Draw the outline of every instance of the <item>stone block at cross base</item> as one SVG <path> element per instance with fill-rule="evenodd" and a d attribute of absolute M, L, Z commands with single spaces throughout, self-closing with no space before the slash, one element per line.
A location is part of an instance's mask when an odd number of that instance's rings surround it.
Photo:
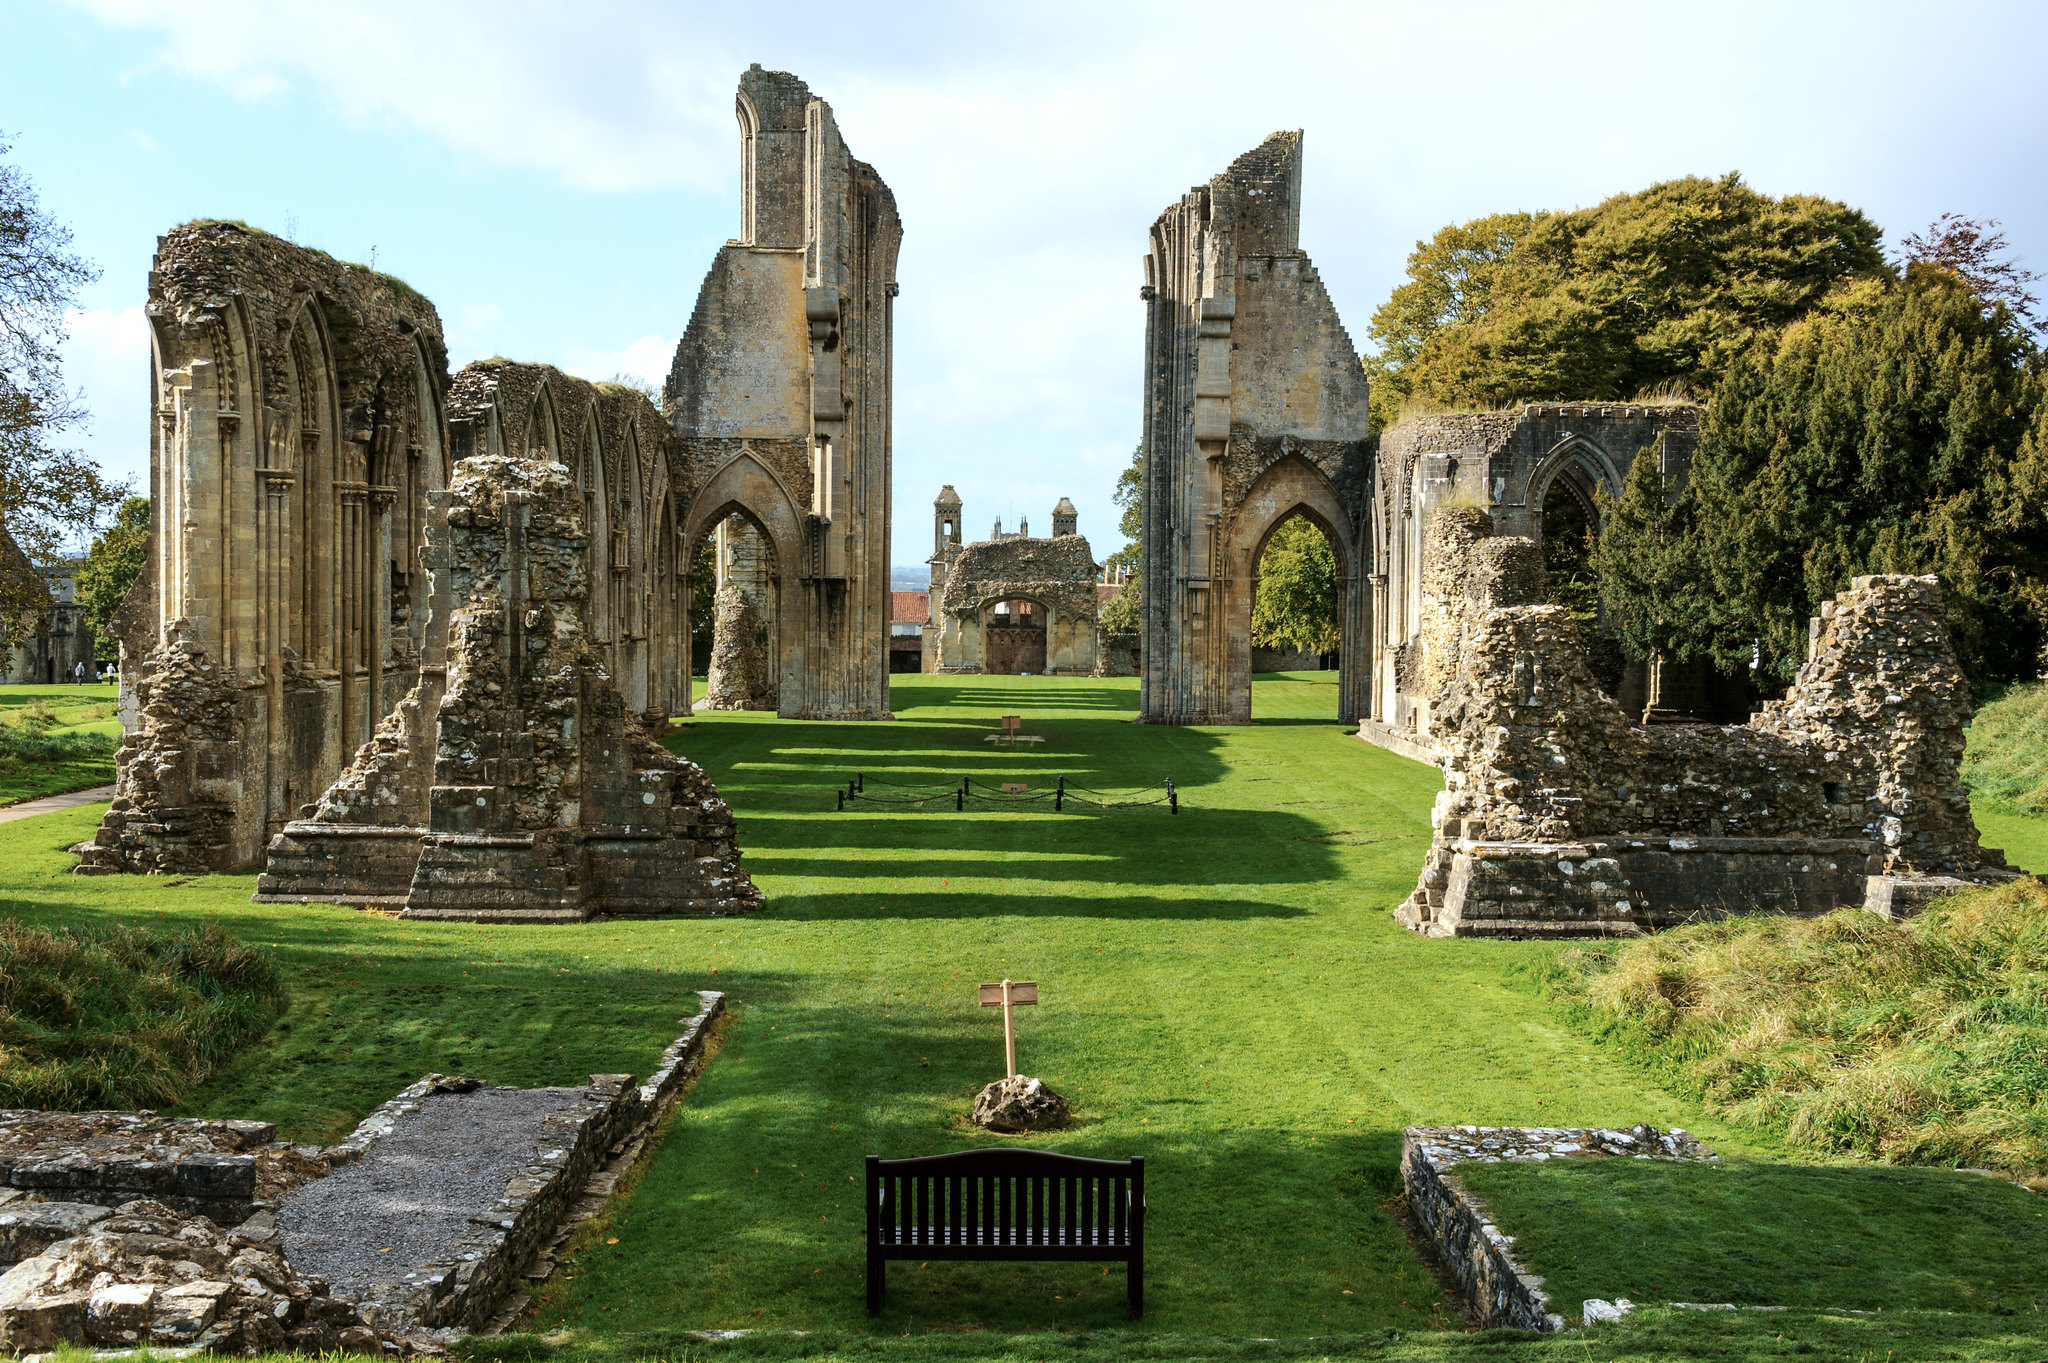
<path fill-rule="evenodd" d="M 974 1123 L 986 1129 L 1004 1134 L 1060 1130 L 1071 1124 L 1072 1116 L 1068 1102 L 1036 1078 L 1018 1075 L 989 1084 L 977 1096 L 972 1114 Z"/>

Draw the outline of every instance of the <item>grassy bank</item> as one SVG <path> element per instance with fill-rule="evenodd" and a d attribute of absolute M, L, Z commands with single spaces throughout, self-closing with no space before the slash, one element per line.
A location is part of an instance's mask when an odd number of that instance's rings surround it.
<path fill-rule="evenodd" d="M 83 686 L 0 685 L 0 806 L 110 783 L 115 775 L 113 756 L 119 744 L 120 728 L 116 715 L 117 687 L 97 683 Z"/>
<path fill-rule="evenodd" d="M 1753 918 L 1694 925 L 1623 945 L 1573 947 L 1558 952 L 1539 972 L 1571 1016 L 1627 1053 L 1647 1059 L 1679 1089 L 1702 1098 L 1712 1110 L 1812 1151 L 1913 1164 L 1982 1165 L 2036 1178 L 2048 1169 L 2048 887 L 2030 880 L 1955 897 L 1906 924 L 1893 924 L 1851 908 L 1812 920 Z"/>
<path fill-rule="evenodd" d="M 266 1030 L 283 1005 L 276 968 L 266 956 L 247 948 L 211 925 L 180 931 L 136 930 L 113 924 L 44 930 L 0 919 L 0 1107 L 69 1109 L 165 1107 L 183 1100 L 224 1062 Z"/>

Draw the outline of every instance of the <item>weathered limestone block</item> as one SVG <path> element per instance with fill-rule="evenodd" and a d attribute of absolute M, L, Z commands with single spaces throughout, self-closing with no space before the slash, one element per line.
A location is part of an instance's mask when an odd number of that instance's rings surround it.
<path fill-rule="evenodd" d="M 243 686 L 219 673 L 201 646 L 183 637 L 186 629 L 174 621 L 171 640 L 152 651 L 148 659 L 148 699 L 141 711 L 139 728 L 127 734 L 116 756 L 117 794 L 92 842 L 82 845 L 78 873 L 202 874 L 231 868 L 234 830 L 243 794 L 241 763 Z"/>
<path fill-rule="evenodd" d="M 744 912 L 758 905 L 759 893 L 740 867 L 732 814 L 700 769 L 667 753 L 625 711 L 584 631 L 587 557 L 582 498 L 560 463 L 482 455 L 459 462 L 447 500 L 453 596 L 447 688 L 441 701 L 427 824 L 404 916 L 502 921 L 577 921 L 595 912 L 632 914 Z"/>
<path fill-rule="evenodd" d="M 1456 672 L 1431 698 L 1432 730 L 1446 780 L 1433 812 L 1435 837 L 1415 893 L 1396 913 L 1401 922 L 1428 935 L 1541 936 L 1623 935 L 1696 918 L 1746 912 L 1813 914 L 1867 901 L 1877 911 L 1927 898 L 1896 877 L 1946 877 L 1979 883 L 2010 876 L 2000 852 L 1980 847 L 1959 768 L 1971 700 L 1947 635 L 1939 586 L 1932 577 L 1858 577 L 1816 620 L 1809 658 L 1790 692 L 1747 725 L 1646 726 L 1634 723 L 1593 680 L 1574 624 L 1563 607 L 1470 604 L 1460 624 L 1443 626 L 1441 652 L 1456 657 Z"/>
<path fill-rule="evenodd" d="M 222 1354 L 384 1352 L 388 1341 L 367 1325 L 351 1303 L 330 1296 L 324 1281 L 297 1273 L 278 1251 L 268 1213 L 232 1230 L 151 1199 L 126 1203 L 0 1275 L 0 1345 L 17 1352 L 46 1351 L 66 1343 L 104 1348 L 175 1347 Z"/>

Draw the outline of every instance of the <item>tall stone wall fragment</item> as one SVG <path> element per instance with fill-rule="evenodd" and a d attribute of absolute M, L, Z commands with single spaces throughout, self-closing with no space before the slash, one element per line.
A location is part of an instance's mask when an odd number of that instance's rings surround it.
<path fill-rule="evenodd" d="M 767 538 L 777 570 L 774 601 L 762 612 L 773 624 L 774 692 L 780 714 L 801 719 L 888 719 L 888 682 L 892 331 L 895 266 L 902 230 L 892 193 L 872 168 L 850 156 L 829 106 L 795 76 L 755 66 L 742 76 L 736 102 L 742 142 L 742 231 L 712 261 L 664 389 L 664 405 L 679 441 L 680 482 L 690 489 L 679 516 L 683 546 L 693 547 L 729 516 L 741 512 Z"/>
<path fill-rule="evenodd" d="M 325 789 L 393 705 L 417 683 L 429 644 L 425 578 L 416 559 L 417 529 L 429 492 L 444 485 L 447 465 L 440 405 L 448 382 L 440 324 L 432 305 L 402 283 L 236 223 L 196 221 L 159 237 L 145 311 L 153 333 L 150 607 L 123 611 L 124 701 L 138 717 L 117 760 L 117 795 L 79 871 L 236 871 L 260 864 L 265 843 Z"/>
<path fill-rule="evenodd" d="M 589 590 L 583 499 L 561 463 L 482 454 L 460 462 L 447 499 L 452 593 L 448 686 L 440 705 L 427 826 L 403 916 L 486 921 L 576 921 L 596 912 L 630 915 L 743 912 L 757 906 L 760 896 L 739 864 L 732 815 L 700 769 L 665 752 L 626 710 L 585 630 Z"/>
<path fill-rule="evenodd" d="M 1339 711 L 1346 722 L 1362 718 L 1368 703 L 1371 621 L 1370 546 L 1366 528 L 1372 481 L 1367 381 L 1352 343 L 1308 255 L 1298 247 L 1302 134 L 1283 131 L 1168 208 L 1152 226 L 1143 298 L 1148 302 L 1146 348 L 1143 627 L 1140 717 L 1143 722 L 1189 724 L 1250 722 L 1250 619 L 1260 554 L 1275 527 L 1295 514 L 1307 514 L 1328 534 L 1338 561 L 1343 617 Z"/>

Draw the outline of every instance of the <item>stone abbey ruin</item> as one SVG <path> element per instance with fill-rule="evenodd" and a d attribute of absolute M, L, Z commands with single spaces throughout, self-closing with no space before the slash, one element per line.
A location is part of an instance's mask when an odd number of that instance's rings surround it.
<path fill-rule="evenodd" d="M 153 559 L 120 621 L 137 711 L 118 761 L 117 795 L 79 870 L 184 873 L 264 868 L 260 895 L 388 905 L 414 916 L 559 920 L 606 913 L 730 912 L 759 899 L 739 862 L 730 812 L 701 771 L 661 750 L 652 733 L 689 704 L 688 610 L 695 545 L 747 531 L 773 623 L 779 711 L 796 718 L 887 718 L 891 314 L 900 224 L 887 185 L 846 150 L 829 108 L 794 77 L 752 68 L 739 83 L 744 201 L 741 236 L 717 253 L 658 407 L 639 393 L 503 360 L 474 363 L 450 379 L 438 313 L 406 285 L 235 223 L 193 222 L 162 237 L 149 285 L 157 420 L 152 431 Z"/>
<path fill-rule="evenodd" d="M 706 775 L 656 740 L 688 706 L 695 552 L 709 539 L 716 576 L 706 709 L 766 709 L 796 719 L 889 719 L 892 315 L 901 224 L 888 186 L 846 149 L 829 107 L 793 76 L 753 68 L 740 78 L 742 224 L 710 265 L 658 405 L 640 392 L 496 358 L 450 373 L 436 309 L 401 283 L 232 222 L 192 222 L 162 237 L 148 287 L 154 349 L 153 559 L 119 621 L 134 704 L 113 806 L 79 858 L 82 873 L 261 870 L 259 897 L 378 905 L 416 917 L 572 921 L 592 915 L 741 912 L 757 904 L 729 810 Z M 1302 134 L 1277 133 L 1159 215 L 1146 254 L 1142 634 L 1103 635 L 1101 570 L 1065 498 L 1043 539 L 1020 532 L 967 543 L 954 489 L 936 499 L 924 671 L 1137 676 L 1141 723 L 1239 724 L 1251 721 L 1252 615 L 1264 546 L 1294 516 L 1314 521 L 1335 552 L 1342 622 L 1338 716 L 1363 738 L 1444 768 L 1432 849 L 1400 921 L 1436 935 L 1612 935 L 1720 912 L 1904 911 L 1945 886 L 2011 874 L 1978 840 L 1957 767 L 1969 706 L 1932 579 L 1862 578 L 1817 621 L 1799 684 L 1760 711 L 1705 669 L 1627 662 L 1606 628 L 1548 603 L 1544 518 L 1564 506 L 1598 534 L 1599 499 L 1647 449 L 1672 488 L 1688 476 L 1700 414 L 1686 403 L 1557 404 L 1407 419 L 1375 435 L 1355 347 L 1300 240 Z"/>

